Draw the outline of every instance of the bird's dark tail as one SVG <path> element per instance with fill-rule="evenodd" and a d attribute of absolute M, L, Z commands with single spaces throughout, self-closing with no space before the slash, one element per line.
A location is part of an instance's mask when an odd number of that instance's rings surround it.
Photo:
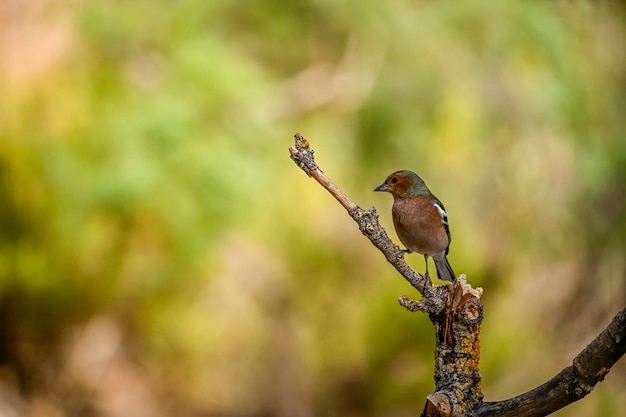
<path fill-rule="evenodd" d="M 436 267 L 438 276 L 440 280 L 445 280 L 450 282 L 454 282 L 456 276 L 451 267 L 445 255 L 441 260 L 433 259 Z"/>

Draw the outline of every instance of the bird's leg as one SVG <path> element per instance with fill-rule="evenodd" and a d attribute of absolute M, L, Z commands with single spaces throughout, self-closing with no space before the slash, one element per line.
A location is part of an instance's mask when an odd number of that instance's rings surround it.
<path fill-rule="evenodd" d="M 428 265 L 428 255 L 426 254 L 424 254 L 425 261 L 426 267 L 425 276 L 428 276 L 429 278 Z"/>

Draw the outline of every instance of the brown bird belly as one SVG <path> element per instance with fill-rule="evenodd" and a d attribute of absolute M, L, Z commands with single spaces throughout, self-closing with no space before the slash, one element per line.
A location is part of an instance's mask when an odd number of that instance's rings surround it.
<path fill-rule="evenodd" d="M 392 209 L 392 214 L 395 230 L 401 242 L 410 250 L 417 253 L 431 255 L 438 254 L 445 251 L 449 244 L 448 236 L 442 224 L 441 216 L 428 197 L 424 196 L 415 197 L 395 200 Z"/>

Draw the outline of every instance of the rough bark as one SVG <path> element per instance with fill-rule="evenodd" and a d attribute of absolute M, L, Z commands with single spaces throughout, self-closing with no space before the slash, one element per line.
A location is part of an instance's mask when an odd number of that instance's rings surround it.
<path fill-rule="evenodd" d="M 314 152 L 305 138 L 298 132 L 295 136 L 295 146 L 289 148 L 292 160 L 308 175 L 316 180 L 336 198 L 358 225 L 361 232 L 383 253 L 387 260 L 422 296 L 422 300 L 415 300 L 407 296 L 400 297 L 398 301 L 406 310 L 427 312 L 436 332 L 435 370 L 434 375 L 436 391 L 428 396 L 421 416 L 426 417 L 512 416 L 523 417 L 545 416 L 586 395 L 608 372 L 613 364 L 626 352 L 626 309 L 622 310 L 595 340 L 575 358 L 572 366 L 566 368 L 548 382 L 526 393 L 511 399 L 497 402 L 482 402 L 481 377 L 479 372 L 480 342 L 480 326 L 484 315 L 481 303 L 482 289 L 470 287 L 462 273 L 451 285 L 435 286 L 428 275 L 419 274 L 406 263 L 403 251 L 392 242 L 378 221 L 378 216 L 374 207 L 363 209 L 350 200 L 320 169 L 314 159 Z"/>

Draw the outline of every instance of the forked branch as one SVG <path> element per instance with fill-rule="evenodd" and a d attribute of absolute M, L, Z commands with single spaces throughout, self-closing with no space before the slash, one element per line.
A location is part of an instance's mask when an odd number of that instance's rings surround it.
<path fill-rule="evenodd" d="M 316 180 L 337 199 L 358 225 L 361 231 L 385 256 L 387 260 L 423 297 L 420 301 L 404 296 L 399 299 L 400 304 L 408 310 L 427 312 L 436 329 L 435 378 L 436 392 L 428 395 L 422 417 L 440 416 L 451 417 L 473 416 L 534 417 L 545 416 L 587 395 L 626 351 L 626 308 L 618 313 L 610 324 L 574 360 L 572 365 L 566 368 L 548 382 L 526 393 L 511 399 L 497 402 L 483 402 L 480 387 L 481 377 L 478 371 L 480 326 L 482 319 L 481 288 L 473 289 L 461 274 L 453 284 L 438 287 L 433 284 L 429 277 L 419 274 L 406 263 L 403 251 L 392 242 L 378 221 L 378 216 L 374 207 L 364 210 L 349 199 L 320 169 L 314 159 L 314 152 L 301 134 L 297 133 L 295 137 L 295 146 L 289 148 L 292 160 L 308 175 Z"/>
<path fill-rule="evenodd" d="M 429 396 L 423 415 L 427 416 L 442 415 L 458 416 L 467 415 L 480 400 L 480 375 L 478 371 L 480 324 L 482 320 L 482 307 L 480 303 L 483 289 L 473 289 L 466 281 L 464 275 L 459 276 L 453 284 L 438 287 L 433 284 L 429 277 L 419 274 L 408 265 L 404 258 L 405 253 L 392 242 L 378 221 L 378 216 L 374 207 L 364 210 L 349 199 L 320 169 L 314 159 L 314 152 L 305 138 L 299 132 L 295 137 L 295 146 L 289 148 L 292 160 L 308 175 L 315 179 L 339 201 L 358 225 L 362 233 L 384 254 L 386 258 L 407 281 L 422 294 L 423 298 L 418 301 L 406 296 L 400 297 L 399 303 L 408 310 L 426 312 L 436 328 L 435 380 L 437 392 Z"/>

